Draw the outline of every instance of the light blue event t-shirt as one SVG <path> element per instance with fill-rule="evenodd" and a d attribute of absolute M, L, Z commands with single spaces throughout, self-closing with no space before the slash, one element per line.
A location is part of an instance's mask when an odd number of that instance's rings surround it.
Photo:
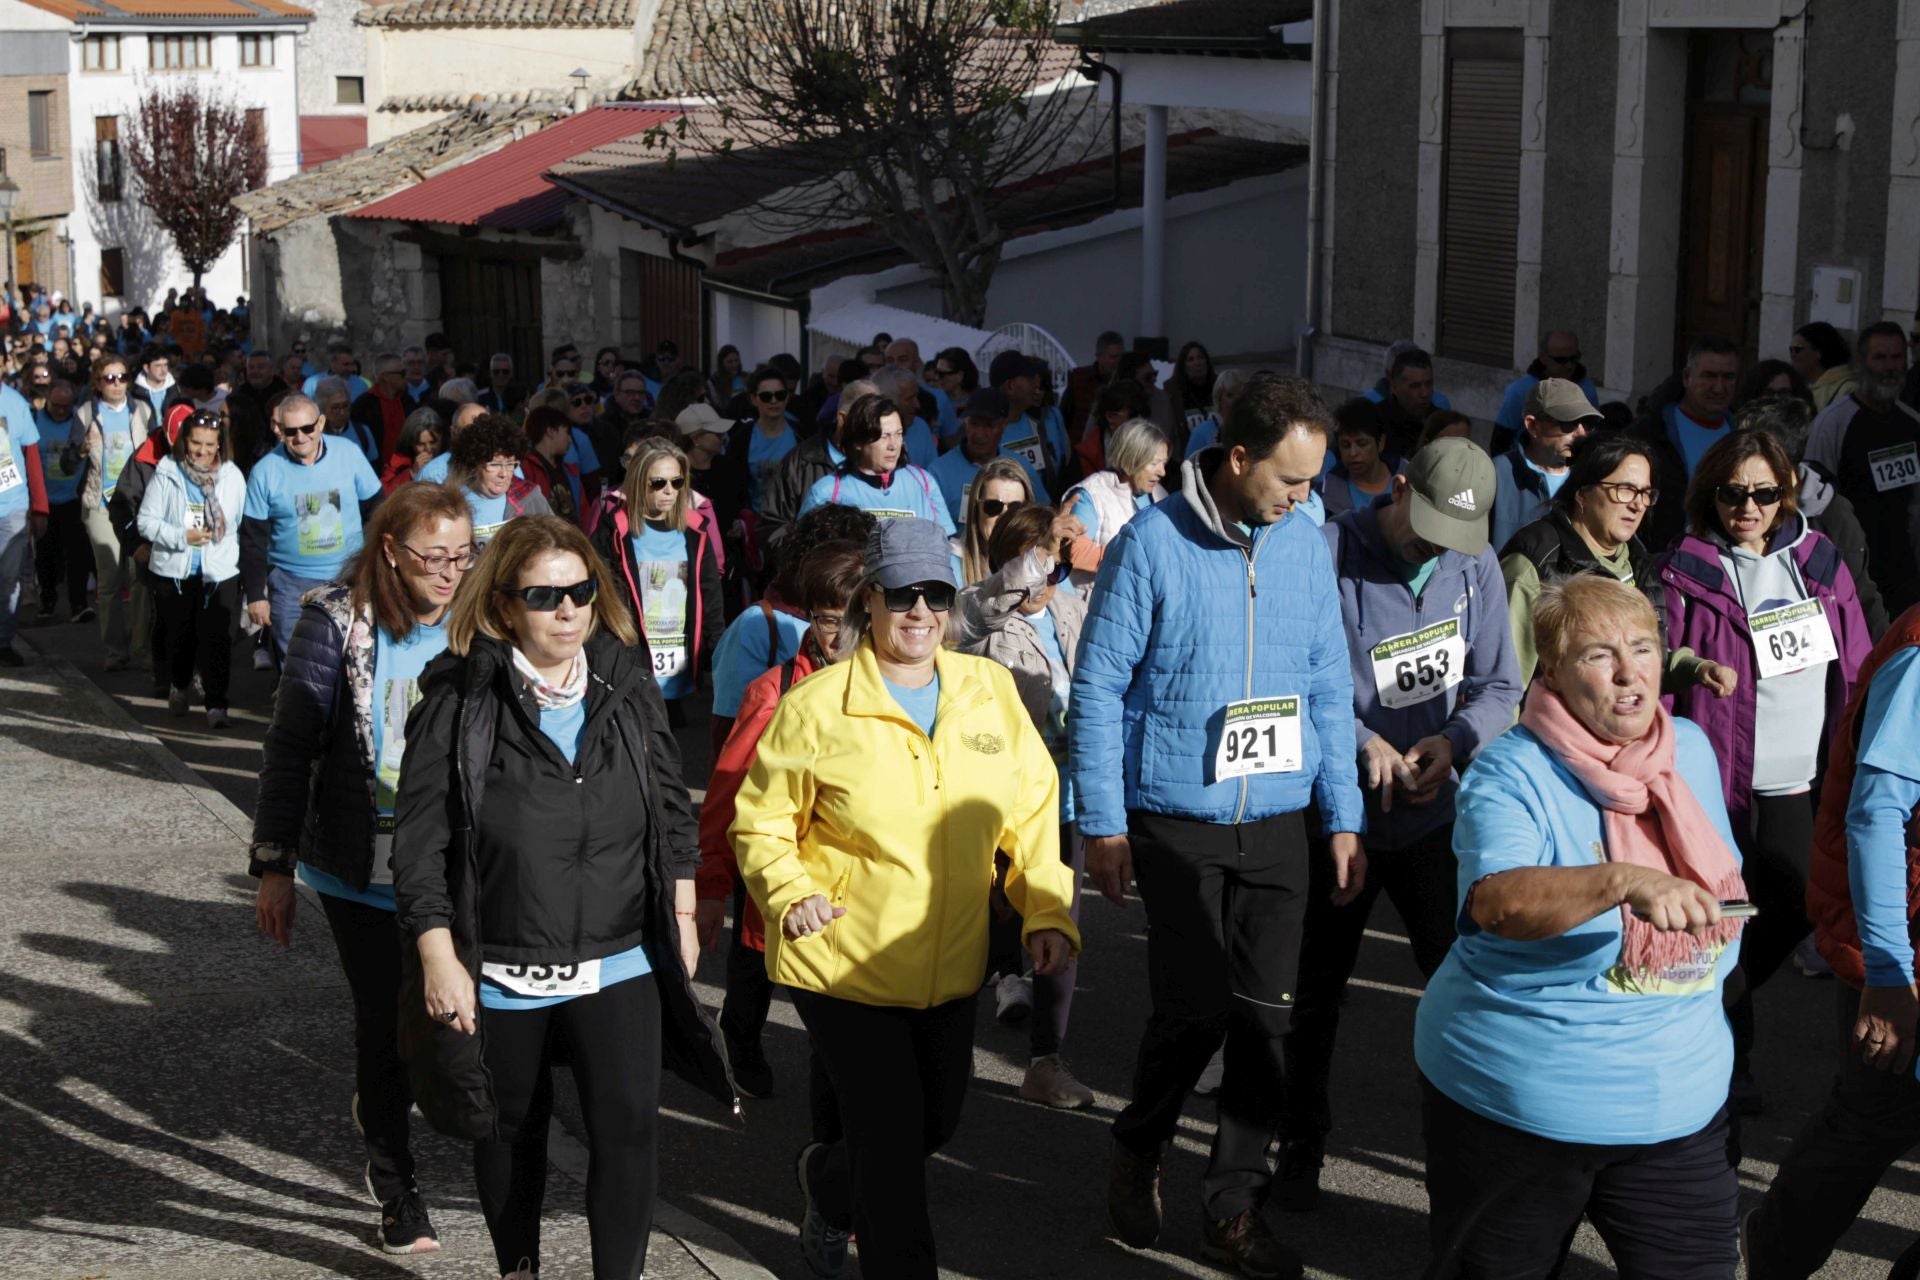
<path fill-rule="evenodd" d="M 494 537 L 509 518 L 505 495 L 487 496 L 469 487 L 462 490 L 471 512 L 473 539 L 476 548 L 482 548 Z"/>
<path fill-rule="evenodd" d="M 1416 1015 L 1415 1055 L 1419 1070 L 1449 1099 L 1498 1123 L 1559 1142 L 1602 1145 L 1651 1144 L 1699 1132 L 1726 1102 L 1733 1041 L 1722 1005 L 1721 986 L 1740 956 L 1737 940 L 1714 953 L 1704 950 L 1656 975 L 1634 976 L 1622 965 L 1623 913 L 1612 907 L 1554 937 L 1528 941 L 1504 939 L 1480 929 L 1463 905 L 1457 921 L 1459 937 L 1428 985 Z M 1590 867 L 1607 861 L 1602 812 L 1577 779 L 1529 730 L 1517 726 L 1485 746 L 1462 778 L 1454 835 L 1460 902 L 1483 877 L 1519 867 Z M 1740 855 L 1728 825 L 1716 757 L 1703 731 L 1689 721 L 1675 720 L 1676 768 L 1736 862 Z"/>
<path fill-rule="evenodd" d="M 95 420 L 102 436 L 102 468 L 101 487 L 102 505 L 106 506 L 116 488 L 119 476 L 137 448 L 133 433 L 131 400 L 116 408 L 97 400 Z"/>
<path fill-rule="evenodd" d="M 29 507 L 29 494 L 24 449 L 39 444 L 41 439 L 34 412 L 26 399 L 11 388 L 0 386 L 0 516 L 10 516 Z"/>
<path fill-rule="evenodd" d="M 906 466 L 892 472 L 884 488 L 873 477 L 855 473 L 834 473 L 820 477 L 809 490 L 795 518 L 830 503 L 859 507 L 882 519 L 916 517 L 931 520 L 950 538 L 957 532 L 939 484 L 928 472 L 917 466 Z"/>
<path fill-rule="evenodd" d="M 533 997 L 512 992 L 489 977 L 483 975 L 479 990 L 481 1008 L 500 1011 L 517 1011 L 544 1008 L 582 997 L 575 995 Z M 619 983 L 649 974 L 654 970 L 644 943 L 601 960 L 600 989 L 604 990 Z"/>
<path fill-rule="evenodd" d="M 47 500 L 51 506 L 76 501 L 84 476 L 84 467 L 76 466 L 70 470 L 63 465 L 63 456 L 71 422 L 56 422 L 42 410 L 35 413 L 36 426 L 42 441 L 41 457 Z"/>
<path fill-rule="evenodd" d="M 982 465 L 971 461 L 965 456 L 964 445 L 944 453 L 926 470 L 936 481 L 945 500 L 948 512 L 956 526 L 964 524 L 965 508 L 971 486 Z M 1003 440 L 998 456 L 1013 458 L 1020 462 L 1027 475 L 1037 503 L 1045 505 L 1051 502 L 1041 476 L 1023 454 L 1009 449 Z"/>
<path fill-rule="evenodd" d="M 444 483 L 448 478 L 451 456 L 450 451 L 442 451 L 414 473 L 414 481 L 422 483 Z"/>
<path fill-rule="evenodd" d="M 686 534 L 680 531 L 656 527 L 643 521 L 638 532 L 629 537 L 639 581 L 641 628 L 653 657 L 655 675 L 665 699 L 683 698 L 693 691 L 690 620 L 698 603 L 692 597 L 698 586 L 690 580 Z"/>
<path fill-rule="evenodd" d="M 754 511 L 759 511 L 759 499 L 763 484 L 778 467 L 782 459 L 796 447 L 797 441 L 791 425 L 785 425 L 776 436 L 768 437 L 756 424 L 748 433 L 748 504 Z"/>
<path fill-rule="evenodd" d="M 882 677 L 887 689 L 906 714 L 931 739 L 935 726 L 940 684 L 937 670 L 934 676 L 925 686 L 914 688 L 903 686 Z"/>
<path fill-rule="evenodd" d="M 809 620 L 777 608 L 771 609 L 775 649 L 769 654 L 768 617 L 759 607 L 753 607 L 735 618 L 723 632 L 712 661 L 712 714 L 721 717 L 737 717 L 747 685 L 754 679 L 795 656 L 810 625 Z"/>
<path fill-rule="evenodd" d="M 270 527 L 269 560 L 272 567 L 309 579 L 331 580 L 363 544 L 360 504 L 381 494 L 380 483 L 363 453 L 352 447 L 333 447 L 337 438 L 322 438 L 320 456 L 313 464 L 304 466 L 293 460 L 282 445 L 269 452 L 255 467 L 249 479 L 242 517 L 267 521 Z"/>
<path fill-rule="evenodd" d="M 1677 439 L 1687 475 L 1691 478 L 1701 458 L 1713 446 L 1728 436 L 1729 428 L 1725 420 L 1713 427 L 1704 427 L 1674 404 L 1666 408 L 1667 419 Z"/>

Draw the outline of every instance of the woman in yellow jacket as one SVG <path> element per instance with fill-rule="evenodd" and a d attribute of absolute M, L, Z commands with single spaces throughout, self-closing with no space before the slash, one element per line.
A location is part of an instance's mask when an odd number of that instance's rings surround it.
<path fill-rule="evenodd" d="M 1070 871 L 1058 857 L 1058 775 L 1005 667 L 941 648 L 956 593 L 947 541 L 929 520 L 879 521 L 868 541 L 865 583 L 846 611 L 840 643 L 850 656 L 794 685 L 769 724 L 738 800 L 730 833 L 744 880 L 768 924 L 766 957 L 771 978 L 788 987 L 831 1083 L 845 1130 L 841 1142 L 809 1145 L 799 1156 L 799 1178 L 807 1204 L 800 1234 L 803 1255 L 816 1275 L 838 1276 L 846 1271 L 848 1232 L 857 1231 L 864 1274 L 889 1280 L 934 1280 L 937 1273 L 926 1191 L 926 1159 L 951 1137 L 970 1081 L 976 996 L 983 982 L 996 851 L 1011 860 L 1005 890 L 1022 915 L 1036 973 L 1052 973 L 1078 949 Z"/>

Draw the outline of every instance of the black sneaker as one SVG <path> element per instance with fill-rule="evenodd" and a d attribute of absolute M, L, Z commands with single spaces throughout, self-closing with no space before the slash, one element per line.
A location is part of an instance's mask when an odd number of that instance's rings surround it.
<path fill-rule="evenodd" d="M 1316 1207 L 1320 1190 L 1319 1181 L 1324 1162 L 1323 1143 L 1314 1139 L 1287 1140 L 1283 1145 L 1280 1171 L 1273 1188 L 1272 1198 L 1276 1206 L 1283 1211 L 1301 1213 L 1310 1212 Z"/>
<path fill-rule="evenodd" d="M 382 1251 L 391 1254 L 407 1254 L 436 1251 L 441 1247 L 438 1235 L 431 1223 L 426 1207 L 417 1187 L 410 1187 L 404 1194 L 381 1205 L 382 1216 L 379 1234 Z"/>
<path fill-rule="evenodd" d="M 739 1041 L 728 1035 L 725 1040 L 736 1086 L 742 1095 L 757 1099 L 772 1097 L 775 1087 L 774 1075 L 764 1052 L 763 1044 L 757 1037 L 751 1041 Z"/>

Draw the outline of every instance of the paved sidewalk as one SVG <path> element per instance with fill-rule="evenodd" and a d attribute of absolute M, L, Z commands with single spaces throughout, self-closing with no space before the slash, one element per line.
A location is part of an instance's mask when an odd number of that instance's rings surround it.
<path fill-rule="evenodd" d="M 349 998 L 319 913 L 301 914 L 292 950 L 283 952 L 256 932 L 244 859 L 248 819 L 66 661 L 36 655 L 48 632 L 24 635 L 27 668 L 0 673 L 0 869 L 7 907 L 0 919 L 0 1142 L 10 1168 L 0 1200 L 0 1252 L 7 1274 L 62 1280 L 315 1277 L 498 1276 L 474 1195 L 467 1147 L 416 1126 L 420 1175 L 447 1248 L 416 1262 L 386 1258 L 369 1245 L 375 1212 L 359 1180 L 359 1145 L 348 1117 L 352 1088 Z M 767 1276 L 729 1236 L 663 1205 L 647 1272 L 658 1280 L 747 1279 Z M 556 1126 L 542 1273 L 557 1279 L 591 1274 L 582 1185 L 586 1151 Z"/>

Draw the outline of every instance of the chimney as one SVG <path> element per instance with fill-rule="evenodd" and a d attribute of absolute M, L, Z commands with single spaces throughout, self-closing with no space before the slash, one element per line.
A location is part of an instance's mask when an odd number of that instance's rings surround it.
<path fill-rule="evenodd" d="M 583 68 L 578 68 L 569 75 L 575 83 L 571 95 L 571 114 L 578 114 L 587 110 L 592 104 L 592 93 L 588 86 L 589 73 Z"/>

